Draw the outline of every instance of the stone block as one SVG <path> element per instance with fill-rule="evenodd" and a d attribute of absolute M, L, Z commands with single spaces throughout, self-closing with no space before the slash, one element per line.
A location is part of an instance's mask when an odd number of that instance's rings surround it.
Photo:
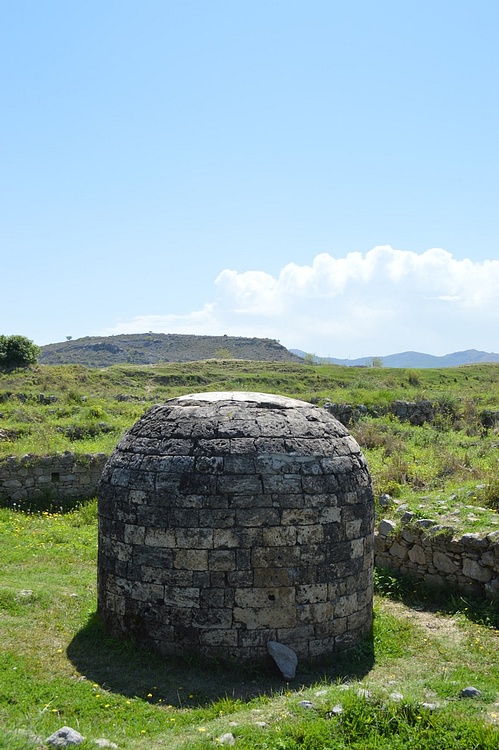
<path fill-rule="evenodd" d="M 132 600 L 138 600 L 144 602 L 163 600 L 164 592 L 164 588 L 162 585 L 152 584 L 141 582 L 134 582 L 131 588 L 130 595 Z"/>
<path fill-rule="evenodd" d="M 415 564 L 422 566 L 426 564 L 426 555 L 424 550 L 422 546 L 416 544 L 408 550 L 408 556 L 410 561 Z"/>
<path fill-rule="evenodd" d="M 234 629 L 220 629 L 212 631 L 202 631 L 200 634 L 200 643 L 212 646 L 223 647 L 236 647 L 238 642 L 238 631 Z"/>
<path fill-rule="evenodd" d="M 171 568 L 173 560 L 173 550 L 164 548 L 147 546 L 148 545 L 137 545 L 130 549 L 131 560 L 134 565 L 141 566 L 146 566 L 158 568 Z"/>
<path fill-rule="evenodd" d="M 145 541 L 146 528 L 142 526 L 127 524 L 125 524 L 124 529 L 124 541 L 128 544 L 143 545 Z"/>
<path fill-rule="evenodd" d="M 213 538 L 213 530 L 209 528 L 177 528 L 175 531 L 175 540 L 177 548 L 198 549 L 210 549 L 214 547 Z"/>
<path fill-rule="evenodd" d="M 176 548 L 175 529 L 153 528 L 147 528 L 145 535 L 145 544 L 150 547 Z"/>
<path fill-rule="evenodd" d="M 298 526 L 317 524 L 319 516 L 318 515 L 317 510 L 310 508 L 294 508 L 292 509 L 284 509 L 282 512 L 281 523 L 285 526 Z"/>
<path fill-rule="evenodd" d="M 268 493 L 289 494 L 302 494 L 302 479 L 300 475 L 274 474 L 276 475 L 263 475 L 263 484 L 264 492 Z"/>
<path fill-rule="evenodd" d="M 296 587 L 296 602 L 299 604 L 306 604 L 327 601 L 328 597 L 328 585 L 324 583 L 322 584 L 300 585 Z"/>
<path fill-rule="evenodd" d="M 252 588 L 243 588 L 235 590 L 234 600 L 237 607 L 262 608 L 270 607 L 281 608 L 286 608 L 295 604 L 295 587 L 289 587 L 259 588 L 254 587 Z"/>
<path fill-rule="evenodd" d="M 278 510 L 274 508 L 256 508 L 254 509 L 240 509 L 236 511 L 236 523 L 241 526 L 245 527 L 276 526 L 280 523 L 280 514 Z"/>
<path fill-rule="evenodd" d="M 199 512 L 199 523 L 201 527 L 214 529 L 217 528 L 229 528 L 234 526 L 236 521 L 236 511 L 227 509 L 201 509 Z"/>
<path fill-rule="evenodd" d="M 450 574 L 457 572 L 459 569 L 459 567 L 451 557 L 445 553 L 438 550 L 435 550 L 433 554 L 433 564 L 437 570 L 443 573 Z"/>
<path fill-rule="evenodd" d="M 164 593 L 164 603 L 169 606 L 187 608 L 198 607 L 200 602 L 200 591 L 198 588 L 171 586 L 165 586 Z"/>
<path fill-rule="evenodd" d="M 257 544 L 261 543 L 262 539 L 262 529 L 257 527 L 254 528 L 246 527 L 247 528 L 213 529 L 213 547 L 217 549 L 222 548 L 250 548 Z"/>
<path fill-rule="evenodd" d="M 173 564 L 175 568 L 180 569 L 204 571 L 208 569 L 208 550 L 192 549 L 176 549 L 173 553 Z"/>
<path fill-rule="evenodd" d="M 468 533 L 461 536 L 458 541 L 460 545 L 466 549 L 476 550 L 478 551 L 482 550 L 487 549 L 489 543 L 487 538 L 477 533 Z"/>
<path fill-rule="evenodd" d="M 263 546 L 284 546 L 304 543 L 300 539 L 299 530 L 292 526 L 288 527 L 278 525 L 267 528 L 262 528 L 262 542 Z M 314 528 L 312 527 L 303 527 L 306 528 Z"/>
<path fill-rule="evenodd" d="M 300 545 L 321 544 L 324 539 L 324 527 L 318 523 L 313 525 L 299 526 L 295 529 L 291 527 L 295 532 L 296 536 L 296 542 Z"/>
<path fill-rule="evenodd" d="M 278 568 L 299 565 L 301 560 L 301 553 L 299 547 L 290 547 L 285 546 L 281 547 L 254 547 L 252 554 L 252 567 L 256 568 L 271 567 Z"/>
<path fill-rule="evenodd" d="M 236 569 L 236 559 L 235 550 L 221 549 L 216 549 L 208 551 L 208 567 L 210 571 L 232 571 Z"/>
<path fill-rule="evenodd" d="M 485 583 L 491 580 L 492 576 L 492 572 L 491 569 L 482 565 L 476 560 L 465 557 L 463 560 L 463 574 L 471 579 Z"/>
<path fill-rule="evenodd" d="M 389 551 L 390 555 L 400 560 L 405 560 L 408 555 L 408 548 L 400 543 L 396 541 L 390 546 Z"/>
<path fill-rule="evenodd" d="M 296 609 L 294 607 L 285 609 L 274 607 L 239 607 L 235 606 L 233 611 L 234 623 L 237 628 L 243 626 L 249 630 L 267 628 L 278 628 L 293 627 L 297 621 Z"/>

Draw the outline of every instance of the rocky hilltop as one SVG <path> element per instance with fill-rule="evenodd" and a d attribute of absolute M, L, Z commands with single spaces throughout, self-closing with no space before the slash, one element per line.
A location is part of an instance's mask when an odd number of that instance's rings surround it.
<path fill-rule="evenodd" d="M 217 358 L 222 359 L 230 358 L 257 361 L 290 362 L 303 363 L 303 359 L 292 353 L 275 340 L 269 339 L 226 336 L 208 336 L 176 334 L 146 333 L 148 334 L 127 334 L 104 337 L 86 337 L 42 346 L 38 360 L 40 364 L 80 364 L 90 367 L 106 367 L 116 364 L 155 364 L 163 362 L 186 362 Z"/>

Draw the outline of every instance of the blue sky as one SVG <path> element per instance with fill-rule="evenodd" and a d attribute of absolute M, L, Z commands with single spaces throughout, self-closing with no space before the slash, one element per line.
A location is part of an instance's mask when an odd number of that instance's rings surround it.
<path fill-rule="evenodd" d="M 324 356 L 351 357 L 382 355 L 411 349 L 436 354 L 471 348 L 499 351 L 499 45 L 499 4 L 493 0 L 354 1 L 314 0 L 0 0 L 0 333 L 26 335 L 40 345 L 89 335 L 147 331 L 271 337 L 288 346 Z"/>

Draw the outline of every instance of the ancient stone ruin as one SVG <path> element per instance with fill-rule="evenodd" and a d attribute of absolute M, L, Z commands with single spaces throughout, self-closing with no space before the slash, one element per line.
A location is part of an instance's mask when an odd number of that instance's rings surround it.
<path fill-rule="evenodd" d="M 374 507 L 371 480 L 362 451 L 343 425 L 324 410 L 301 401 L 268 394 L 241 392 L 219 392 L 185 395 L 149 409 L 127 433 L 106 464 L 99 486 L 98 612 L 110 634 L 136 639 L 165 654 L 197 653 L 242 661 L 264 657 L 269 641 L 278 642 L 294 650 L 300 659 L 313 660 L 355 645 L 370 630 L 372 618 L 373 531 Z"/>

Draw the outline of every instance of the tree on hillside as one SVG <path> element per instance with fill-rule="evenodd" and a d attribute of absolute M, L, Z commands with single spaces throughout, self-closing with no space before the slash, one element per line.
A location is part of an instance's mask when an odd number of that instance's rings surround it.
<path fill-rule="evenodd" d="M 26 337 L 19 335 L 14 335 L 10 336 L 0 335 L 0 368 L 4 369 L 8 369 L 28 367 L 36 363 L 40 348 Z"/>

